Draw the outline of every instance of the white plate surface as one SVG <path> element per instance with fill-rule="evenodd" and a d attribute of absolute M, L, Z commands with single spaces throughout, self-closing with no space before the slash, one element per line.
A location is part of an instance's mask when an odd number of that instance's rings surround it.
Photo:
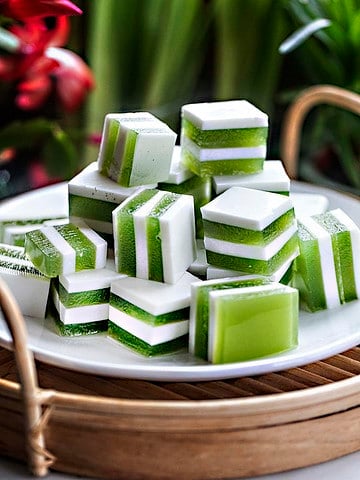
<path fill-rule="evenodd" d="M 38 360 L 57 366 L 83 372 L 109 376 L 162 381 L 189 381 L 214 380 L 273 372 L 302 365 L 329 357 L 353 347 L 360 343 L 360 301 L 356 300 L 338 308 L 314 313 L 300 312 L 299 346 L 294 350 L 278 355 L 257 360 L 221 365 L 212 365 L 193 357 L 185 351 L 176 354 L 154 358 L 144 358 L 126 349 L 104 335 L 70 338 L 57 336 L 52 321 L 48 319 L 42 320 L 26 317 L 28 333 L 28 345 Z M 47 214 L 62 212 L 67 209 L 67 188 L 64 183 L 27 193 L 0 204 L 0 220 L 6 218 L 22 218 L 25 211 L 31 211 L 34 217 L 43 217 L 45 208 Z M 295 204 L 300 198 L 297 193 L 324 195 L 328 199 L 330 208 L 341 207 L 360 227 L 360 202 L 357 198 L 324 188 L 292 182 L 292 191 Z M 11 349 L 11 338 L 4 320 L 0 317 L 0 345 Z M 315 201 L 314 208 L 319 207 Z"/>

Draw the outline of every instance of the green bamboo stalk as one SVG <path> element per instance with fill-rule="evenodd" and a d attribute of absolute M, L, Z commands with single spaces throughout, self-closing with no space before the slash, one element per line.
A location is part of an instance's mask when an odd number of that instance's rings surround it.
<path fill-rule="evenodd" d="M 199 0 L 163 0 L 159 18 L 157 23 L 158 27 L 158 36 L 152 57 L 152 67 L 149 72 L 147 89 L 144 94 L 144 106 L 149 109 L 177 100 L 186 93 L 194 82 L 204 56 L 204 52 L 201 48 L 200 44 L 206 32 L 207 22 L 202 9 L 204 3 Z"/>
<path fill-rule="evenodd" d="M 257 103 L 259 107 L 269 110 L 271 107 L 273 94 L 276 87 L 281 59 L 277 51 L 277 47 L 280 42 L 284 26 L 284 22 L 281 5 L 273 0 L 264 0 L 260 2 L 254 2 L 250 0 L 214 0 L 215 15 L 216 41 L 215 46 L 216 64 L 214 85 L 216 98 L 222 99 L 237 98 L 247 98 Z"/>
<path fill-rule="evenodd" d="M 125 79 L 132 73 L 128 70 L 129 58 L 132 58 L 132 44 L 134 33 L 134 19 L 136 15 L 138 2 L 134 0 L 130 2 L 123 0 L 97 0 L 93 4 L 89 13 L 90 21 L 89 30 L 88 59 L 96 80 L 96 87 L 89 102 L 87 116 L 88 120 L 87 127 L 92 132 L 101 130 L 105 113 L 113 111 L 120 111 L 124 102 L 123 92 Z"/>

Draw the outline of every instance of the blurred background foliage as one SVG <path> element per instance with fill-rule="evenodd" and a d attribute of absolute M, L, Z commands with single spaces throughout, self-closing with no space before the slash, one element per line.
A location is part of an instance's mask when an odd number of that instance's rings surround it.
<path fill-rule="evenodd" d="M 104 117 L 107 112 L 149 111 L 163 120 L 179 133 L 181 105 L 186 103 L 244 98 L 252 102 L 270 116 L 270 129 L 267 158 L 279 158 L 279 140 L 284 112 L 299 92 L 314 84 L 332 84 L 360 93 L 360 0 L 74 0 L 84 13 L 71 18 L 72 29 L 68 47 L 82 57 L 92 70 L 96 85 L 80 109 L 72 115 L 63 113 L 61 121 L 75 142 L 79 160 L 65 173 L 60 171 L 64 180 L 69 178 L 88 163 L 96 160 Z M 346 184 L 360 188 L 359 136 L 357 132 L 360 126 L 358 117 L 323 105 L 310 115 L 303 136 L 301 156 L 313 159 L 314 153 L 319 151 L 322 167 Z M 49 172 L 59 178 L 59 169 L 50 162 Z"/>
<path fill-rule="evenodd" d="M 88 103 L 86 126 L 89 131 L 100 131 L 105 113 L 111 111 L 148 110 L 163 119 L 175 130 L 179 131 L 179 114 L 182 103 L 246 98 L 270 115 L 269 158 L 279 158 L 279 139 L 284 111 L 299 92 L 313 84 L 332 84 L 360 92 L 360 0 L 131 0 L 98 0 L 81 4 L 88 22 L 85 49 L 85 53 L 96 78 L 97 86 Z M 320 106 L 310 116 L 305 128 L 302 155 L 308 157 L 325 146 L 329 155 L 324 166 L 342 182 L 360 187 L 359 141 L 358 137 L 359 119 L 350 113 L 326 106 Z M 291 48 L 280 52 L 279 48 L 289 37 Z M 95 152 L 90 150 L 86 153 L 89 161 L 95 159 Z M 312 25 L 320 19 L 326 19 L 322 24 Z"/>

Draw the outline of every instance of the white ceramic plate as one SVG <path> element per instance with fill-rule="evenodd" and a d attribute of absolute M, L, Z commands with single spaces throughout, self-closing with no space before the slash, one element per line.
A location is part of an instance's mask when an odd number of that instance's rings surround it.
<path fill-rule="evenodd" d="M 155 358 L 144 358 L 126 349 L 104 335 L 71 338 L 58 336 L 50 319 L 41 320 L 27 317 L 28 345 L 38 360 L 57 366 L 83 372 L 110 376 L 163 381 L 189 381 L 212 380 L 267 373 L 303 365 L 329 357 L 353 347 L 360 343 L 360 301 L 356 300 L 336 309 L 313 313 L 300 312 L 299 346 L 294 350 L 278 355 L 257 360 L 221 365 L 212 365 L 191 356 L 185 351 L 172 355 Z M 44 216 L 44 209 L 48 213 L 57 212 L 62 214 L 67 208 L 67 188 L 65 183 L 20 195 L 19 197 L 0 203 L 0 219 L 22 217 L 25 211 L 31 211 L 34 217 Z M 310 200 L 308 208 L 316 209 L 324 207 L 324 195 L 329 203 L 329 208 L 341 207 L 360 227 L 360 203 L 359 199 L 324 188 L 316 187 L 292 181 L 292 192 L 295 204 L 304 209 L 304 202 L 307 197 L 299 194 L 308 194 Z M 11 349 L 11 338 L 4 321 L 0 317 L 0 345 Z"/>

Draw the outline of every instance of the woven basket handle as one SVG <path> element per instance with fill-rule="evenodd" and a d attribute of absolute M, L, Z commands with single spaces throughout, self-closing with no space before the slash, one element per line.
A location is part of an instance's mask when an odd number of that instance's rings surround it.
<path fill-rule="evenodd" d="M 44 439 L 42 428 L 40 428 L 42 417 L 42 398 L 41 391 L 38 387 L 37 376 L 33 354 L 29 350 L 27 346 L 27 334 L 24 319 L 16 302 L 12 294 L 4 281 L 0 277 L 0 306 L 5 320 L 8 326 L 13 339 L 14 352 L 21 385 L 24 408 L 26 442 L 29 466 L 32 474 L 38 476 L 42 476 L 46 475 L 48 471 L 48 467 L 51 462 L 47 453 L 44 447 Z"/>
<path fill-rule="evenodd" d="M 339 87 L 328 85 L 318 85 L 307 89 L 302 92 L 292 104 L 287 111 L 284 117 L 281 135 L 280 144 L 281 157 L 289 177 L 295 179 L 297 176 L 297 167 L 301 132 L 304 120 L 309 111 L 315 106 L 321 104 L 327 104 L 334 105 L 360 115 L 360 95 L 349 91 Z"/>

